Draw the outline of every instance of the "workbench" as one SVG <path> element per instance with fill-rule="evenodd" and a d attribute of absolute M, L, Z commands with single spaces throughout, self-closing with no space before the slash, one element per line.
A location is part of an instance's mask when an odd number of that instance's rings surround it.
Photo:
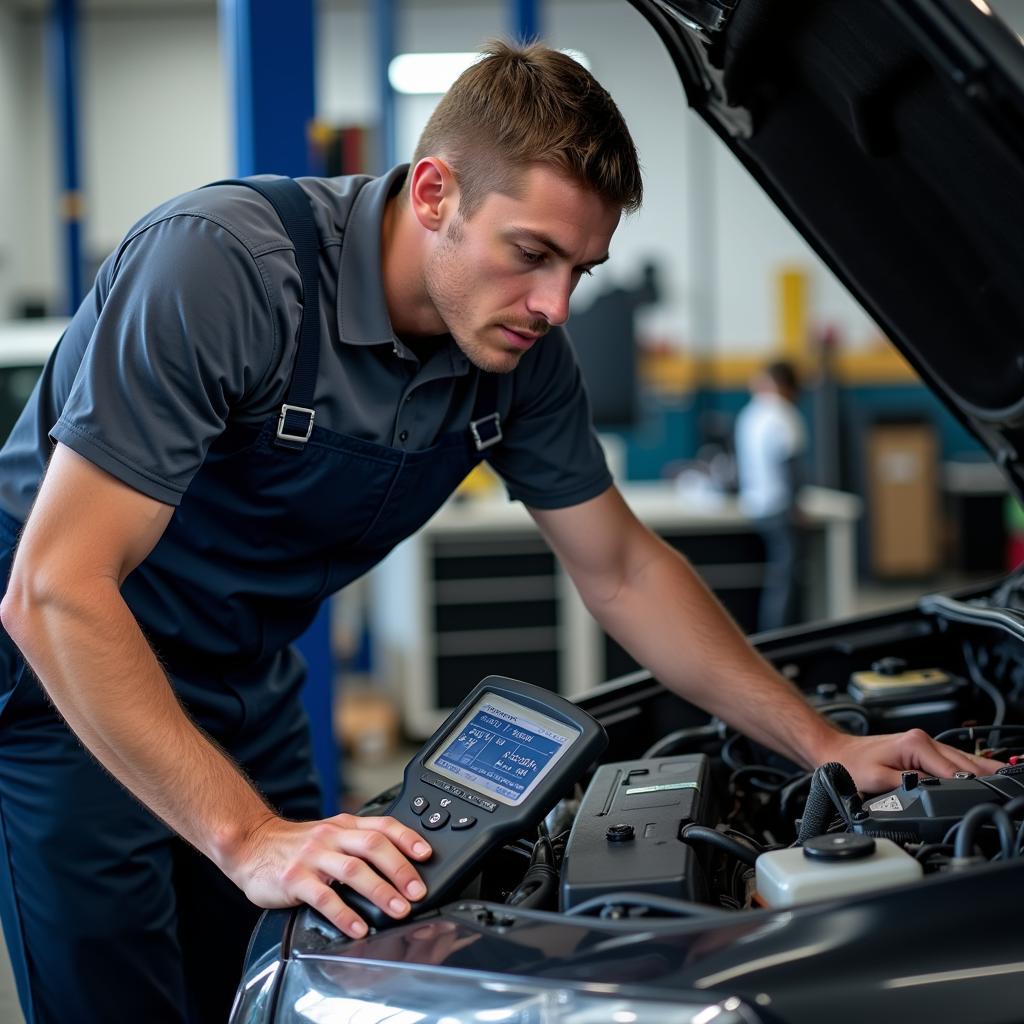
<path fill-rule="evenodd" d="M 628 654 L 600 629 L 551 553 L 524 506 L 496 496 L 450 499 L 421 531 L 394 550 L 371 574 L 371 621 L 376 671 L 394 690 L 401 706 L 406 732 L 417 739 L 431 735 L 446 714 L 476 682 L 492 672 L 544 685 L 570 697 L 637 667 Z M 639 518 L 671 545 L 684 553 L 744 630 L 753 631 L 763 575 L 764 548 L 753 524 L 730 496 L 696 502 L 680 494 L 671 482 L 642 482 L 623 485 L 622 493 Z M 806 488 L 800 502 L 808 525 L 804 604 L 808 621 L 851 615 L 854 607 L 856 523 L 862 504 L 854 495 L 818 488 Z"/>

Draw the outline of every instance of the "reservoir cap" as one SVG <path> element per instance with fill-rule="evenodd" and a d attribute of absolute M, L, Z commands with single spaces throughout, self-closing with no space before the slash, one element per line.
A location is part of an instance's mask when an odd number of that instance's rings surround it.
<path fill-rule="evenodd" d="M 809 859 L 820 861 L 848 861 L 869 857 L 875 852 L 876 846 L 875 840 L 870 836 L 854 833 L 831 833 L 808 840 L 803 847 L 804 856 Z"/>

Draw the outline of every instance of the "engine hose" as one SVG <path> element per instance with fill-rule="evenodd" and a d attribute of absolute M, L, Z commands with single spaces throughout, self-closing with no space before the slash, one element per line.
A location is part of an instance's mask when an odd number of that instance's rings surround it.
<path fill-rule="evenodd" d="M 953 847 L 948 844 L 938 843 L 922 845 L 914 854 L 915 859 L 920 863 L 926 863 L 933 856 L 938 853 L 948 856 L 953 853 Z"/>
<path fill-rule="evenodd" d="M 1024 811 L 1024 794 L 1013 798 L 1006 804 L 1002 807 L 1011 818 L 1021 817 L 1021 812 Z"/>
<path fill-rule="evenodd" d="M 530 866 L 520 883 L 506 899 L 506 904 L 529 909 L 540 909 L 553 905 L 559 881 L 558 871 L 549 864 L 539 863 Z"/>
<path fill-rule="evenodd" d="M 554 904 L 559 878 L 553 846 L 546 826 L 541 822 L 538 826 L 539 836 L 533 847 L 530 865 L 521 881 L 505 900 L 506 904 L 528 908 L 540 909 Z"/>
<path fill-rule="evenodd" d="M 755 865 L 758 853 L 754 850 L 730 836 L 708 827 L 694 824 L 683 826 L 680 832 L 680 839 L 687 842 L 695 841 L 708 844 L 729 853 L 744 863 L 752 867 Z"/>
<path fill-rule="evenodd" d="M 727 727 L 721 720 L 715 719 L 706 725 L 684 728 L 680 729 L 668 734 L 657 741 L 643 753 L 643 758 L 650 758 L 675 754 L 687 750 L 696 742 L 723 738 Z"/>
<path fill-rule="evenodd" d="M 998 830 L 1002 859 L 1009 859 L 1015 856 L 1015 834 L 1011 818 L 1001 806 L 991 803 L 976 805 L 964 816 L 956 833 L 954 855 L 958 858 L 967 858 L 973 855 L 974 839 L 977 828 L 987 820 L 991 820 Z"/>
<path fill-rule="evenodd" d="M 852 778 L 846 768 L 838 762 L 828 762 L 817 767 L 812 776 L 810 789 L 801 820 L 799 831 L 795 845 L 800 847 L 808 840 L 825 833 L 837 811 L 850 825 L 849 812 L 842 798 L 853 796 L 857 791 Z"/>
<path fill-rule="evenodd" d="M 1009 803 L 1003 805 L 1003 809 L 1011 819 L 1011 822 L 1018 818 L 1022 818 L 1022 812 L 1024 812 L 1024 795 L 1013 798 Z M 1017 830 L 1013 843 L 1014 857 L 1022 856 L 1021 848 L 1024 843 L 1024 820 L 1022 820 L 1020 825 Z"/>
<path fill-rule="evenodd" d="M 969 645 L 965 643 L 963 651 L 968 673 L 974 685 L 985 693 L 993 703 L 994 713 L 992 724 L 995 727 L 1001 726 L 1005 720 L 1006 706 L 1004 698 L 995 685 L 982 676 L 980 668 Z M 998 746 L 998 730 L 994 728 L 989 734 L 988 742 L 993 746 Z"/>

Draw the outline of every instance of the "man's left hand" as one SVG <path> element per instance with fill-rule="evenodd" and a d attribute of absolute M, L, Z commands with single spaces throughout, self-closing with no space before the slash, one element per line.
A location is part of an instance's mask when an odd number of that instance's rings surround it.
<path fill-rule="evenodd" d="M 916 770 L 926 775 L 949 777 L 958 771 L 966 771 L 981 775 L 993 774 L 1004 765 L 1000 762 L 977 755 L 969 754 L 934 740 L 923 730 L 913 729 L 906 732 L 865 737 L 840 734 L 830 744 L 828 760 L 841 762 L 850 773 L 860 791 L 866 793 L 876 793 L 899 787 L 901 771 Z"/>

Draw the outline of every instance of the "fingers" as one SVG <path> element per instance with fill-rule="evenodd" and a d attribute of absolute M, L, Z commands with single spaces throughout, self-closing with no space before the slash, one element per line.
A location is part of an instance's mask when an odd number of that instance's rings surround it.
<path fill-rule="evenodd" d="M 422 899 L 426 894 L 426 887 L 415 868 L 406 858 L 410 856 L 423 860 L 431 855 L 431 848 L 416 832 L 390 817 L 363 817 L 340 815 L 322 824 L 335 830 L 329 841 L 315 852 L 312 865 L 325 876 L 347 885 L 395 919 L 406 916 L 411 910 L 410 901 Z M 365 935 L 365 922 L 338 897 L 342 909 L 328 901 L 345 923 L 337 925 L 348 934 Z M 357 931 L 353 932 L 350 927 L 357 922 Z"/>
<path fill-rule="evenodd" d="M 970 754 L 934 740 L 923 730 L 914 729 L 899 734 L 870 737 L 844 737 L 837 758 L 846 764 L 860 789 L 868 794 L 899 786 L 901 770 L 917 770 L 941 778 L 949 778 L 959 771 L 982 775 L 992 774 L 1002 766 L 999 762 L 976 755 Z"/>
<path fill-rule="evenodd" d="M 367 933 L 367 924 L 331 886 L 333 882 L 344 884 L 393 918 L 402 918 L 411 912 L 411 902 L 426 896 L 426 887 L 408 856 L 423 859 L 431 855 L 431 848 L 417 833 L 391 818 L 358 818 L 348 815 L 340 815 L 333 818 L 310 823 L 283 823 L 281 840 L 289 846 L 279 864 L 276 886 L 270 879 L 255 877 L 244 887 L 251 898 L 263 905 L 288 905 L 302 901 L 317 910 L 347 935 L 358 939 Z"/>
<path fill-rule="evenodd" d="M 422 860 L 430 856 L 431 848 L 416 832 L 390 817 L 362 818 L 342 815 L 330 820 L 339 827 L 344 839 L 339 849 L 368 861 L 382 874 L 391 879 L 407 898 L 414 900 L 420 899 L 426 894 L 426 889 L 418 873 L 405 857 L 412 856 Z"/>
<path fill-rule="evenodd" d="M 970 772 L 977 775 L 986 775 L 993 774 L 1003 766 L 1000 762 L 977 755 L 971 754 L 943 743 L 938 743 L 921 730 L 912 730 L 905 734 L 908 743 L 915 747 L 920 753 L 920 763 L 919 767 L 938 777 L 950 777 L 956 772 Z"/>
<path fill-rule="evenodd" d="M 407 915 L 411 908 L 409 900 L 385 877 L 377 872 L 363 858 L 338 851 L 320 849 L 311 861 L 311 866 L 323 877 L 340 882 L 371 902 L 393 918 L 398 919 Z"/>
<path fill-rule="evenodd" d="M 380 832 L 387 836 L 393 844 L 408 856 L 421 860 L 427 860 L 432 853 L 431 846 L 417 833 L 392 817 L 362 817 L 350 815 L 338 815 L 333 820 L 343 827 Z"/>
<path fill-rule="evenodd" d="M 903 760 L 906 768 L 917 768 L 937 777 L 949 777 L 958 771 L 974 771 L 975 767 L 968 755 L 944 744 L 937 743 L 923 731 L 915 729 L 903 734 L 901 738 L 906 754 Z"/>
<path fill-rule="evenodd" d="M 312 907 L 344 933 L 353 938 L 361 938 L 367 934 L 368 927 L 361 917 L 347 905 L 335 891 L 313 872 L 307 872 L 302 878 L 295 880 L 291 888 L 296 899 Z"/>
<path fill-rule="evenodd" d="M 1000 769 L 1006 767 L 1005 763 L 979 755 L 967 755 L 975 766 L 974 770 L 976 774 L 983 775 L 989 775 L 994 774 Z"/>

